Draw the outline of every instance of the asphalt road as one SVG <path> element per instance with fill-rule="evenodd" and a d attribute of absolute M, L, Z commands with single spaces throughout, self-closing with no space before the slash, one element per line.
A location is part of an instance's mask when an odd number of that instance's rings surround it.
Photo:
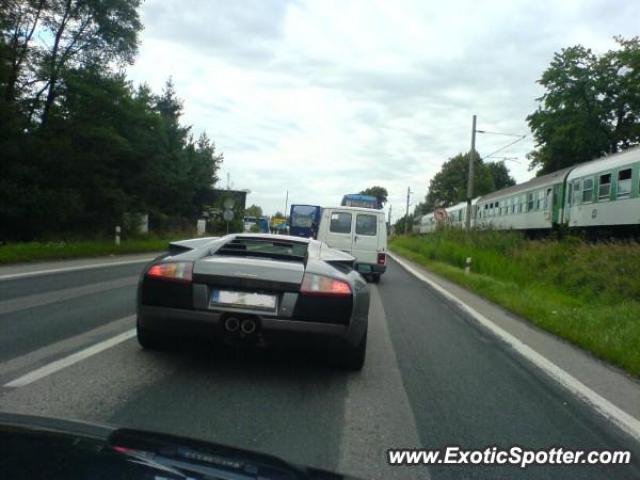
<path fill-rule="evenodd" d="M 136 278 L 142 263 L 0 280 L 0 389 L 0 410 L 79 419 L 175 433 L 273 454 L 287 460 L 368 478 L 580 478 L 625 479 L 640 478 L 640 448 L 632 440 L 521 358 L 438 294 L 393 263 L 379 285 L 373 285 L 367 362 L 362 373 L 345 373 L 325 366 L 317 356 L 296 352 L 218 352 L 203 346 L 189 346 L 178 352 L 150 352 L 141 350 L 133 336 Z M 633 466 L 536 466 L 527 468 L 484 466 L 389 467 L 386 462 L 387 448 L 441 448 L 448 445 L 482 449 L 488 446 L 593 450 L 632 450 Z M 48 369 L 58 361 L 96 345 L 103 345 L 104 349 L 63 368 Z M 5 385 L 44 367 L 44 373 L 34 380 L 13 388 Z M 122 334 L 119 341 L 105 346 L 103 342 Z"/>

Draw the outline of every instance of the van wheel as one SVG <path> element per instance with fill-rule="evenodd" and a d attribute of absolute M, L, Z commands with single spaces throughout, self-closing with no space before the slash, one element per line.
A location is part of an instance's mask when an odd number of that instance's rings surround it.
<path fill-rule="evenodd" d="M 380 274 L 373 274 L 371 278 L 372 282 L 377 284 L 378 283 L 380 282 L 381 276 Z"/>

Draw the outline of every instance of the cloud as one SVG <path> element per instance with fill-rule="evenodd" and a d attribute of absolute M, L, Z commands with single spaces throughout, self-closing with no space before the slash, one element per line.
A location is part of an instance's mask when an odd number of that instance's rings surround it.
<path fill-rule="evenodd" d="M 617 2 L 613 9 L 608 0 L 444 2 L 402 1 L 297 1 L 259 0 L 238 2 L 199 0 L 149 0 L 143 7 L 144 30 L 139 58 L 129 73 L 133 80 L 146 81 L 157 90 L 170 74 L 185 102 L 185 119 L 197 131 L 206 129 L 225 156 L 221 179 L 229 171 L 235 187 L 252 189 L 248 202 L 260 204 L 268 213 L 284 207 L 285 191 L 290 191 L 290 201 L 328 205 L 338 203 L 342 196 L 378 183 L 388 188 L 395 213 L 403 210 L 407 186 L 412 187 L 417 202 L 425 196 L 428 182 L 446 159 L 469 149 L 472 114 L 478 114 L 479 129 L 527 134 L 526 116 L 536 108 L 535 100 L 542 92 L 536 82 L 556 51 L 579 42 L 601 52 L 613 47 L 612 35 L 634 35 L 634 19 L 640 16 L 640 3 L 632 0 Z M 503 152 L 521 163 L 507 163 L 518 182 L 530 178 L 525 154 L 533 148 L 531 137 Z M 509 137 L 478 135 L 477 149 L 485 155 L 508 142 Z"/>

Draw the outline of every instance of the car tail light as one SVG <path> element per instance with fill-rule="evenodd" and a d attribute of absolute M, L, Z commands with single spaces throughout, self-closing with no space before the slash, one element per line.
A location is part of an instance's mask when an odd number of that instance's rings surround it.
<path fill-rule="evenodd" d="M 379 253 L 377 257 L 377 263 L 380 265 L 385 265 L 386 263 L 386 254 L 384 253 Z"/>
<path fill-rule="evenodd" d="M 169 280 L 186 283 L 190 283 L 192 279 L 193 262 L 169 262 L 167 263 L 160 263 L 152 266 L 147 272 L 147 277 Z"/>
<path fill-rule="evenodd" d="M 346 282 L 336 279 L 320 275 L 310 273 L 306 273 L 304 276 L 300 292 L 305 295 L 324 296 L 350 296 L 352 293 L 350 285 Z"/>

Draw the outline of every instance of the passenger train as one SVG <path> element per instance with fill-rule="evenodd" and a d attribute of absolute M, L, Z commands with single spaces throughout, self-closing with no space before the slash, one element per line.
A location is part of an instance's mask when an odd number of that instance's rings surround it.
<path fill-rule="evenodd" d="M 498 230 L 518 230 L 533 233 L 542 233 L 564 225 L 571 229 L 597 230 L 611 232 L 622 230 L 640 232 L 640 147 L 635 147 L 624 151 L 538 177 L 521 184 L 513 186 L 475 198 L 472 202 L 470 226 L 480 228 L 490 228 Z M 415 220 L 413 231 L 417 233 L 428 233 L 441 226 L 466 227 L 467 202 L 461 203 L 423 215 Z"/>

